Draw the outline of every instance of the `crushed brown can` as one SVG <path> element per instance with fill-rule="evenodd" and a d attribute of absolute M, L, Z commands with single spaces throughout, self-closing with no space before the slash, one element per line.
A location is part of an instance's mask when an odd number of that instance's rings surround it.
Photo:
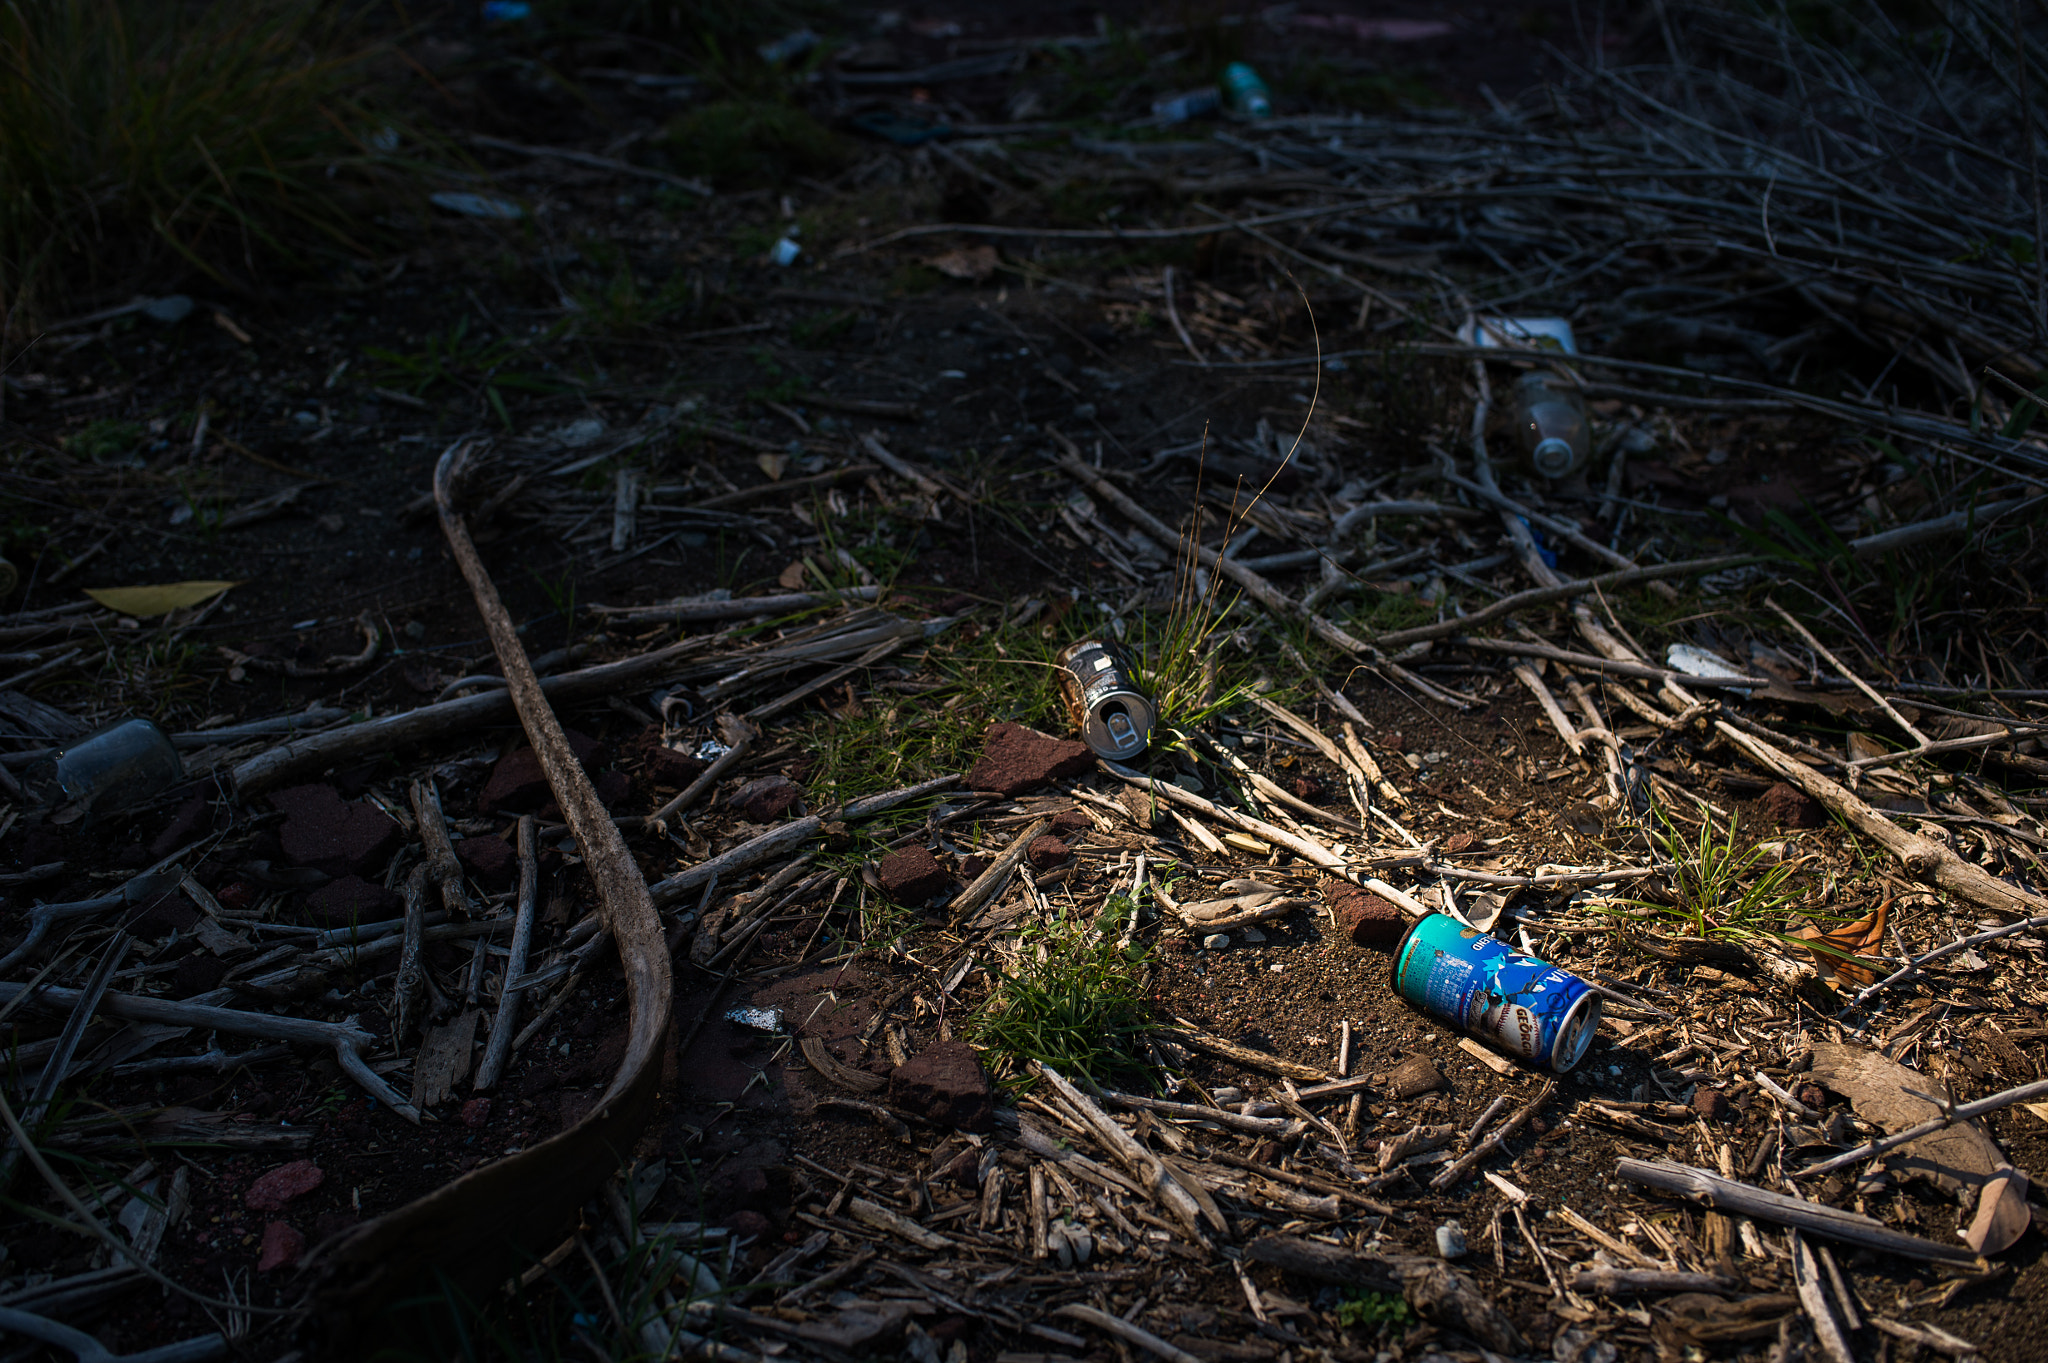
<path fill-rule="evenodd" d="M 1115 761 L 1128 761 L 1146 750 L 1155 716 L 1151 702 L 1139 689 L 1128 656 L 1113 641 L 1087 640 L 1066 647 L 1055 659 L 1060 687 L 1071 719 L 1090 748 L 1100 756 Z"/>

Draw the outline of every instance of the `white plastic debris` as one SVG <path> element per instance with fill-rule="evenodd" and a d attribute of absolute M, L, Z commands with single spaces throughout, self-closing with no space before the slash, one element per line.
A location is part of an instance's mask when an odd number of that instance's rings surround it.
<path fill-rule="evenodd" d="M 806 53 L 820 41 L 819 36 L 809 28 L 805 27 L 792 32 L 777 40 L 758 46 L 757 51 L 763 62 L 772 65 L 782 65 Z"/>
<path fill-rule="evenodd" d="M 434 205 L 462 216 L 493 220 L 516 220 L 525 217 L 525 210 L 517 203 L 509 200 L 464 192 L 442 191 L 428 196 Z"/>
<path fill-rule="evenodd" d="M 153 321 L 168 325 L 181 321 L 194 310 L 193 300 L 187 295 L 177 294 L 148 300 L 139 308 L 143 315 Z"/>
<path fill-rule="evenodd" d="M 771 250 L 770 255 L 772 262 L 778 266 L 786 267 L 795 263 L 802 251 L 801 245 L 787 235 L 777 241 Z"/>
<path fill-rule="evenodd" d="M 1454 1220 L 1445 1223 L 1436 1228 L 1435 1235 L 1439 1256 L 1446 1260 L 1455 1260 L 1463 1258 L 1467 1252 L 1465 1235 L 1459 1222 Z"/>
<path fill-rule="evenodd" d="M 1577 354 L 1573 330 L 1567 318 L 1552 317 L 1475 318 L 1459 330 L 1458 337 L 1464 344 L 1488 348 L 1527 349 L 1556 349 L 1568 354 Z"/>
<path fill-rule="evenodd" d="M 1674 670 L 1698 677 L 1729 679 L 1743 677 L 1747 675 L 1720 657 L 1705 650 L 1687 644 L 1672 644 L 1667 651 L 1667 665 Z M 1737 693 L 1745 696 L 1749 693 L 1745 690 Z"/>
<path fill-rule="evenodd" d="M 568 448 L 580 448 L 593 442 L 605 433 L 607 426 L 603 420 L 595 417 L 584 417 L 570 423 L 553 432 L 553 439 L 559 444 Z"/>
<path fill-rule="evenodd" d="M 781 1030 L 783 1015 L 780 1009 L 767 1009 L 748 1007 L 735 1007 L 725 1014 L 726 1021 L 766 1033 L 775 1033 Z"/>

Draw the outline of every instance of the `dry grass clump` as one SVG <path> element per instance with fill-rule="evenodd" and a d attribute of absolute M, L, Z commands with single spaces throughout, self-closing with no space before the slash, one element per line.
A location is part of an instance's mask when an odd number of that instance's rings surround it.
<path fill-rule="evenodd" d="M 368 49 L 346 46 L 342 24 L 303 0 L 224 0 L 198 7 L 145 0 L 12 0 L 0 5 L 0 319 L 16 334 L 69 307 L 67 294 L 130 288 L 152 271 L 194 269 L 219 285 L 247 289 L 266 268 L 328 251 L 360 252 L 363 191 L 376 169 L 385 126 L 356 101 Z"/>

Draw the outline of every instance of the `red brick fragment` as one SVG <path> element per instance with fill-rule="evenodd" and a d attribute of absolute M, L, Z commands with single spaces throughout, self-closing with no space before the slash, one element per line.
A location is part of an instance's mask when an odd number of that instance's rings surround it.
<path fill-rule="evenodd" d="M 1335 916 L 1339 931 L 1357 946 L 1390 948 L 1397 942 L 1407 926 L 1407 919 L 1398 907 L 1377 895 L 1340 881 L 1326 883 L 1324 890 L 1325 900 Z"/>
<path fill-rule="evenodd" d="M 894 851 L 880 860 L 876 870 L 885 892 L 897 903 L 908 905 L 924 904 L 945 889 L 951 879 L 928 850 L 919 845 Z"/>
<path fill-rule="evenodd" d="M 280 1211 L 290 1202 L 318 1188 L 325 1180 L 324 1172 L 311 1160 L 299 1160 L 271 1169 L 253 1182 L 244 1197 L 245 1203 L 251 1210 L 271 1212 Z"/>
<path fill-rule="evenodd" d="M 965 779 L 970 789 L 992 791 L 1010 797 L 1037 789 L 1055 779 L 1081 775 L 1093 767 L 1096 755 L 1080 741 L 1058 739 L 1015 723 L 997 722 L 987 730 L 983 752 Z"/>
<path fill-rule="evenodd" d="M 286 1222 L 274 1221 L 266 1224 L 262 1237 L 257 1268 L 258 1272 L 268 1272 L 296 1266 L 305 1246 L 305 1236 Z"/>

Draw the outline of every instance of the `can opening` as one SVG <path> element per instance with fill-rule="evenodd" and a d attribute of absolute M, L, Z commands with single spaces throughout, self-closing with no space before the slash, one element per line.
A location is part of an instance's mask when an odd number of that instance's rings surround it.
<path fill-rule="evenodd" d="M 1552 1067 L 1555 1072 L 1563 1073 L 1576 1066 L 1590 1047 L 1600 1018 L 1602 1001 L 1600 997 L 1589 993 L 1581 998 L 1580 1005 L 1568 1020 L 1555 1046 L 1552 1058 Z"/>
<path fill-rule="evenodd" d="M 1111 700 L 1103 705 L 1098 713 L 1112 740 L 1120 747 L 1129 747 L 1142 741 L 1136 725 L 1127 708 L 1121 701 Z"/>

